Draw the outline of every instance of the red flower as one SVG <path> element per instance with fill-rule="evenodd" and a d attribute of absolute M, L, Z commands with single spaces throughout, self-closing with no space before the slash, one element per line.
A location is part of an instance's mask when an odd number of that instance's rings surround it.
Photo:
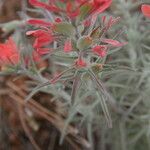
<path fill-rule="evenodd" d="M 150 5 L 143 4 L 141 7 L 142 12 L 144 15 L 145 16 L 149 18 L 150 18 Z"/>
<path fill-rule="evenodd" d="M 92 48 L 94 49 L 92 49 L 94 53 L 95 53 L 101 57 L 105 57 L 106 55 L 107 50 L 107 46 L 105 45 L 98 45 L 94 47 Z"/>
<path fill-rule="evenodd" d="M 57 12 L 61 10 L 61 9 L 57 7 L 53 4 L 49 5 L 43 2 L 41 2 L 38 0 L 29 0 L 29 3 L 33 6 L 39 7 L 45 9 L 46 9 L 53 12 Z"/>
<path fill-rule="evenodd" d="M 76 66 L 80 68 L 85 67 L 88 65 L 86 63 L 83 59 L 79 58 L 75 61 Z"/>
<path fill-rule="evenodd" d="M 19 53 L 16 45 L 13 39 L 11 37 L 4 43 L 0 43 L 0 62 L 1 66 L 3 63 L 4 65 L 17 64 L 19 63 Z"/>
<path fill-rule="evenodd" d="M 36 50 L 36 52 L 40 55 L 42 55 L 50 53 L 52 50 L 53 49 L 43 47 L 46 46 L 50 44 L 54 41 L 54 38 L 51 32 L 52 31 L 46 28 L 47 30 L 42 29 L 31 31 L 29 31 L 25 34 L 30 35 L 32 35 L 37 38 L 35 40 L 33 46 Z"/>
<path fill-rule="evenodd" d="M 58 17 L 56 18 L 55 19 L 56 24 L 57 23 L 61 23 L 62 21 L 62 19 Z"/>
<path fill-rule="evenodd" d="M 36 39 L 33 45 L 34 48 L 39 49 L 40 48 L 41 50 L 42 47 L 52 43 L 54 40 L 54 38 L 52 34 L 51 30 L 47 29 L 48 30 L 40 29 L 39 30 L 29 31 L 25 34 L 30 35 L 34 35 L 32 36 L 36 37 Z"/>
<path fill-rule="evenodd" d="M 70 2 L 69 0 L 66 2 L 67 1 L 63 1 L 61 2 L 66 3 L 66 8 L 65 10 L 61 8 L 59 8 L 56 4 L 55 6 L 55 1 L 51 1 L 50 4 L 44 3 L 45 2 L 41 2 L 38 0 L 29 0 L 29 3 L 34 6 L 37 7 L 38 7 L 49 10 L 49 11 L 58 13 L 59 12 L 64 12 L 71 18 L 76 17 L 79 13 L 79 8 L 74 9 L 74 7 L 73 9 L 75 3 Z"/>
<path fill-rule="evenodd" d="M 57 13 L 59 12 L 66 13 L 66 15 L 70 17 L 71 18 L 73 18 L 80 15 L 80 8 L 83 6 L 87 5 L 91 6 L 90 12 L 88 13 L 93 14 L 95 14 L 96 15 L 103 12 L 104 11 L 111 5 L 112 1 L 113 0 L 90 0 L 92 1 L 86 0 L 78 0 L 74 1 L 66 0 L 61 0 L 62 3 L 65 3 L 66 7 L 65 8 L 61 8 L 63 7 L 57 5 L 57 1 L 53 0 L 50 1 L 48 5 L 48 3 L 41 2 L 38 0 L 29 0 L 29 3 L 34 6 L 37 7 L 38 7 L 49 10 L 49 11 Z"/>
<path fill-rule="evenodd" d="M 87 19 L 89 20 L 85 20 L 83 23 L 84 27 L 89 27 L 91 24 L 91 20 Z"/>
<path fill-rule="evenodd" d="M 74 11 L 73 8 L 74 10 L 73 6 L 74 7 L 72 3 L 70 2 L 69 1 L 66 5 L 66 11 L 67 15 L 71 18 L 73 18 L 79 15 L 80 11 L 78 6 Z"/>
<path fill-rule="evenodd" d="M 112 0 L 93 0 L 93 8 L 92 12 L 96 15 L 103 12 L 104 11 L 109 7 L 110 7 L 110 6 L 112 2 Z"/>
<path fill-rule="evenodd" d="M 32 55 L 32 58 L 34 61 L 35 62 L 38 64 L 42 62 L 42 60 L 40 56 L 40 54 L 35 51 L 32 51 L 31 55 Z M 27 56 L 24 56 L 24 61 L 26 66 L 29 66 L 31 62 L 31 57 L 30 58 L 27 54 Z"/>
<path fill-rule="evenodd" d="M 52 23 L 46 21 L 41 19 L 30 19 L 26 22 L 29 24 L 34 25 L 47 27 L 51 27 L 52 25 Z"/>

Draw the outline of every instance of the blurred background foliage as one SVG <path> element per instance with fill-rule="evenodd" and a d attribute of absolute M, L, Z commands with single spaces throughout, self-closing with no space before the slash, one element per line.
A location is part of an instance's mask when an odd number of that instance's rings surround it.
<path fill-rule="evenodd" d="M 150 21 L 143 17 L 140 11 L 140 7 L 141 3 L 149 3 L 149 1 L 140 1 L 136 0 L 134 1 L 116 0 L 114 4 L 111 9 L 114 15 L 118 15 L 121 16 L 121 24 L 118 26 L 124 26 L 127 36 L 128 45 L 123 48 L 118 52 L 115 53 L 111 56 L 113 57 L 111 63 L 118 64 L 123 64 L 129 66 L 136 71 L 125 71 L 116 73 L 109 78 L 106 83 L 111 91 L 112 94 L 121 106 L 125 110 L 125 114 L 118 119 L 118 118 L 114 120 L 114 127 L 109 133 L 108 129 L 105 133 L 105 137 L 110 137 L 105 139 L 105 143 L 108 139 L 109 144 L 110 140 L 114 150 L 120 150 L 118 149 L 127 150 L 132 150 L 136 149 L 139 150 L 150 149 L 150 110 L 149 112 L 150 104 L 149 94 L 150 90 L 150 77 L 149 79 L 150 73 L 149 69 L 150 61 L 150 31 Z M 114 30 L 118 31 L 119 27 Z"/>

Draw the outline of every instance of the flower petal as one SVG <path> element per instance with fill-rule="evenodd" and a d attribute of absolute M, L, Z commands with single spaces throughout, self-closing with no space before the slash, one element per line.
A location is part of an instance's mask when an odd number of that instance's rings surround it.
<path fill-rule="evenodd" d="M 112 0 L 94 0 L 94 4 L 93 4 L 95 8 L 94 9 L 93 13 L 95 14 L 93 15 L 98 15 L 98 14 L 103 12 L 104 11 L 109 7 L 110 7 L 110 6 L 112 2 Z"/>
<path fill-rule="evenodd" d="M 143 4 L 141 7 L 142 12 L 144 15 L 145 16 L 149 18 L 150 18 L 150 5 Z"/>
<path fill-rule="evenodd" d="M 41 2 L 38 0 L 29 0 L 29 3 L 33 6 L 39 7 L 45 9 L 50 10 L 48 11 L 56 12 L 60 11 L 60 9 L 54 5 L 49 5 L 43 2 Z"/>
<path fill-rule="evenodd" d="M 18 64 L 19 60 L 19 54 L 16 44 L 12 38 L 10 37 L 5 43 L 1 43 L 0 46 L 0 60 L 2 61 L 4 65 L 7 64 Z"/>
<path fill-rule="evenodd" d="M 33 47 L 35 48 L 39 48 L 48 44 L 52 43 L 54 40 L 54 38 L 51 32 L 51 30 L 45 31 L 47 30 L 38 29 L 40 30 L 35 30 L 26 32 L 27 35 L 34 35 L 32 36 L 36 37 Z"/>
<path fill-rule="evenodd" d="M 86 67 L 87 65 L 85 61 L 83 59 L 79 58 L 75 61 L 76 66 L 81 68 L 82 67 Z"/>
<path fill-rule="evenodd" d="M 27 22 L 28 24 L 40 26 L 48 27 L 52 26 L 52 23 L 48 22 L 44 21 L 46 20 L 38 19 L 29 19 Z"/>
<path fill-rule="evenodd" d="M 107 53 L 107 46 L 105 45 L 98 45 L 94 47 L 92 48 L 94 49 L 92 49 L 94 53 L 95 53 L 101 57 L 105 57 Z"/>

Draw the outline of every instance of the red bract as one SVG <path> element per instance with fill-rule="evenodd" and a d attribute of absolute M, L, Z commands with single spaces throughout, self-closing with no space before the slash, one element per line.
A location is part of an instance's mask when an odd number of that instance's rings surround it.
<path fill-rule="evenodd" d="M 17 64 L 19 63 L 19 53 L 16 45 L 13 39 L 11 37 L 5 42 L 7 43 L 2 44 L 4 43 L 0 43 L 0 65 L 4 65 Z"/>
<path fill-rule="evenodd" d="M 71 18 L 72 18 L 78 15 L 79 13 L 79 8 L 73 10 L 74 5 L 73 4 L 72 2 L 68 1 L 67 2 L 63 1 L 62 2 L 66 3 L 66 8 L 65 10 L 61 8 L 60 8 L 57 6 L 55 4 L 56 1 L 51 1 L 50 4 L 44 3 L 45 2 L 41 2 L 38 0 L 29 0 L 29 3 L 34 6 L 37 7 L 38 7 L 49 10 L 49 11 L 58 13 L 59 12 L 64 12 Z"/>
<path fill-rule="evenodd" d="M 150 18 L 150 5 L 143 4 L 141 7 L 142 12 L 144 15 L 145 16 L 149 18 Z"/>
<path fill-rule="evenodd" d="M 64 52 L 68 52 L 72 51 L 72 46 L 71 39 L 70 39 L 66 40 L 66 41 L 64 45 Z"/>
<path fill-rule="evenodd" d="M 94 47 L 92 48 L 94 49 L 92 49 L 94 53 L 100 56 L 101 57 L 105 57 L 107 52 L 107 46 L 105 45 L 98 45 Z"/>
<path fill-rule="evenodd" d="M 37 30 L 27 32 L 27 35 L 32 35 L 36 38 L 33 46 L 38 54 L 42 55 L 48 53 L 52 51 L 50 44 L 54 43 L 53 47 L 54 46 L 56 50 L 60 48 L 64 48 L 64 52 L 68 53 L 74 50 L 79 58 L 75 62 L 76 67 L 84 67 L 88 64 L 90 60 L 86 59 L 89 51 L 89 49 L 95 54 L 102 58 L 106 56 L 108 48 L 113 46 L 118 47 L 125 45 L 127 43 L 122 43 L 118 41 L 110 39 L 104 39 L 108 30 L 115 24 L 119 21 L 120 17 L 116 18 L 103 16 L 100 25 L 96 24 L 97 18 L 99 13 L 101 13 L 111 6 L 112 0 L 74 0 L 76 1 L 70 0 L 50 0 L 46 3 L 47 2 L 40 2 L 40 0 L 28 0 L 34 6 L 46 9 L 51 11 L 52 17 L 53 18 L 51 22 L 47 21 L 49 17 L 45 20 L 37 19 L 32 19 L 28 20 L 28 24 L 35 25 L 41 28 Z M 82 55 L 80 57 L 80 51 L 84 51 Z M 88 62 L 87 64 L 82 58 L 82 57 Z M 103 44 L 98 45 L 100 41 Z"/>
<path fill-rule="evenodd" d="M 93 0 L 93 10 L 92 10 L 95 15 L 96 15 L 103 12 L 104 11 L 109 7 L 110 7 L 110 6 L 112 2 L 112 0 Z"/>
<path fill-rule="evenodd" d="M 85 13 L 81 12 L 80 12 L 81 10 L 82 12 L 81 7 L 84 8 L 81 6 L 90 7 L 86 9 L 90 9 L 86 12 L 87 14 L 87 16 L 91 14 L 92 14 L 96 15 L 103 12 L 104 11 L 111 5 L 112 1 L 112 0 L 81 0 L 72 1 L 68 0 L 65 1 L 61 0 L 61 3 L 65 3 L 66 7 L 65 8 L 60 5 L 58 5 L 59 1 L 57 0 L 50 1 L 48 5 L 48 3 L 41 2 L 38 0 L 29 0 L 30 4 L 36 7 L 40 7 L 41 8 L 46 9 L 52 12 L 57 13 L 62 12 L 60 13 L 65 13 L 65 15 L 71 18 L 71 19 L 76 17 L 80 15 L 82 13 L 82 15 Z"/>
<path fill-rule="evenodd" d="M 56 24 L 57 23 L 61 23 L 62 21 L 62 19 L 58 17 L 56 18 L 55 19 Z"/>
<path fill-rule="evenodd" d="M 74 10 L 73 11 L 74 8 L 72 7 L 74 7 L 72 3 L 70 2 L 68 2 L 66 6 L 66 11 L 67 15 L 71 18 L 73 18 L 79 15 L 80 11 L 79 8 L 78 8 Z"/>
<path fill-rule="evenodd" d="M 85 67 L 88 65 L 86 63 L 83 59 L 79 58 L 75 61 L 76 66 L 80 68 Z"/>
<path fill-rule="evenodd" d="M 34 25 L 47 27 L 51 27 L 52 25 L 52 23 L 46 21 L 41 19 L 30 19 L 26 22 L 29 24 Z"/>
<path fill-rule="evenodd" d="M 106 16 L 103 16 L 102 19 L 102 24 L 105 28 L 106 31 L 110 29 L 113 25 L 119 22 L 120 18 L 121 17 L 113 18 L 111 15 L 108 19 Z"/>
<path fill-rule="evenodd" d="M 24 62 L 26 66 L 26 67 L 30 65 L 31 63 L 31 58 L 32 58 L 35 63 L 38 64 L 42 64 L 43 62 L 41 58 L 40 54 L 35 51 L 30 52 L 32 53 L 28 53 L 31 55 L 25 55 L 24 58 Z M 31 56 L 32 56 L 33 57 L 31 57 Z"/>
<path fill-rule="evenodd" d="M 54 38 L 51 32 L 51 30 L 47 29 L 48 30 L 38 29 L 40 30 L 29 31 L 25 34 L 30 35 L 34 35 L 32 36 L 36 37 L 36 39 L 33 46 L 35 48 L 40 48 L 49 44 L 53 42 L 54 40 Z"/>
<path fill-rule="evenodd" d="M 91 20 L 85 20 L 83 23 L 83 24 L 85 27 L 89 27 L 91 24 Z"/>
<path fill-rule="evenodd" d="M 34 6 L 38 7 L 49 10 L 49 11 L 56 12 L 60 11 L 61 9 L 57 7 L 53 4 L 49 5 L 43 2 L 41 2 L 38 0 L 29 0 L 29 3 Z"/>
<path fill-rule="evenodd" d="M 116 40 L 108 39 L 102 39 L 102 42 L 109 44 L 115 47 L 121 47 L 127 44 L 127 42 L 120 42 Z"/>

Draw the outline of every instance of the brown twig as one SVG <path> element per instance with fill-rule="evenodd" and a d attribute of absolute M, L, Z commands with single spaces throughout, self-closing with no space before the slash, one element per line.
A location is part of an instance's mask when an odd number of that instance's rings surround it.
<path fill-rule="evenodd" d="M 29 129 L 27 125 L 26 124 L 25 118 L 25 114 L 23 110 L 23 106 L 18 103 L 17 103 L 19 115 L 20 120 L 23 128 L 25 132 L 33 146 L 36 150 L 41 150 L 41 149 L 35 141 L 33 137 L 32 138 L 32 134 L 31 134 Z"/>
<path fill-rule="evenodd" d="M 62 118 L 55 113 L 50 110 L 48 110 L 32 99 L 31 99 L 27 102 L 24 101 L 25 104 L 23 105 L 28 105 L 28 104 L 32 105 L 36 108 L 41 112 L 44 114 L 48 115 L 51 119 L 51 123 L 53 123 L 53 125 L 57 126 L 59 128 L 60 132 L 61 130 L 64 126 L 64 122 L 63 124 L 64 120 Z M 22 97 L 25 98 L 26 96 L 25 91 L 24 93 L 21 89 L 11 82 L 8 82 L 7 85 L 16 92 Z M 74 128 L 70 126 L 69 125 L 68 130 L 67 132 L 71 134 L 75 134 L 75 136 L 78 132 L 77 129 Z"/>
<path fill-rule="evenodd" d="M 32 99 L 27 102 L 24 101 L 25 97 L 26 97 L 26 93 L 18 87 L 13 83 L 10 81 L 7 82 L 7 87 L 8 85 L 10 89 L 11 88 L 9 96 L 18 103 L 23 106 L 28 108 L 34 112 L 35 113 L 49 121 L 52 124 L 61 132 L 65 124 L 63 119 L 55 113 L 49 110 L 48 110 L 41 105 L 39 103 Z M 66 140 L 76 149 L 77 148 L 77 144 L 73 143 L 76 142 L 84 147 L 88 147 L 89 148 L 90 143 L 83 138 L 78 135 L 77 134 L 77 129 L 71 126 L 69 126 L 67 132 Z M 69 139 L 70 135 L 74 140 L 74 142 Z M 18 94 L 14 94 L 14 92 L 16 93 Z M 80 139 L 79 141 L 76 139 Z"/>

